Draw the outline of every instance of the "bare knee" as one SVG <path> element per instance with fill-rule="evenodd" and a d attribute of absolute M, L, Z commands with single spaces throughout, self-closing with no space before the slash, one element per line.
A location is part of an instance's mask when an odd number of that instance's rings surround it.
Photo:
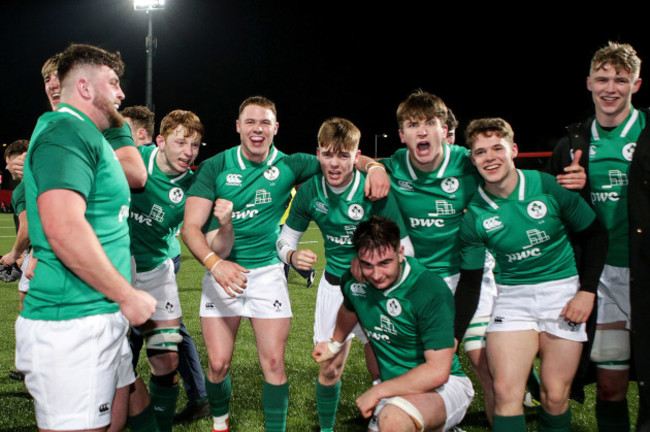
<path fill-rule="evenodd" d="M 387 404 L 380 412 L 378 418 L 379 430 L 383 432 L 414 432 L 417 430 L 413 419 L 402 410 L 400 408 Z"/>
<path fill-rule="evenodd" d="M 178 353 L 173 351 L 155 352 L 157 350 L 148 350 L 148 356 L 152 371 L 153 375 L 164 375 L 169 374 L 176 371 L 178 367 Z"/>
<path fill-rule="evenodd" d="M 223 381 L 226 377 L 229 371 L 231 363 L 231 359 L 221 356 L 217 356 L 213 357 L 210 357 L 208 367 L 208 379 L 213 382 L 219 382 Z"/>

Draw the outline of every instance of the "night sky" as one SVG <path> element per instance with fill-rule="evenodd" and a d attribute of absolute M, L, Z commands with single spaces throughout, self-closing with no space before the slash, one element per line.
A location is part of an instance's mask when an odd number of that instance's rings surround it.
<path fill-rule="evenodd" d="M 295 2 L 167 0 L 167 9 L 153 14 L 153 31 L 157 41 L 153 75 L 153 98 L 157 121 L 174 108 L 194 110 L 206 125 L 205 143 L 198 161 L 238 143 L 234 125 L 240 101 L 249 96 L 261 94 L 277 102 L 280 129 L 275 143 L 285 152 L 315 152 L 317 128 L 329 116 L 345 116 L 362 130 L 361 150 L 373 156 L 375 134 L 388 133 L 388 138 L 379 138 L 379 156 L 387 156 L 400 146 L 395 118 L 396 105 L 418 87 L 441 96 L 461 121 L 459 136 L 470 119 L 498 115 L 511 122 L 521 151 L 548 150 L 565 125 L 588 115 L 593 107 L 585 83 L 591 54 L 609 40 L 631 43 L 643 59 L 650 58 L 650 41 L 640 12 L 629 8 L 595 12 L 568 13 L 550 3 L 528 2 L 510 10 L 504 6 L 473 6 L 464 2 L 391 2 L 389 7 L 363 1 Z M 72 42 L 91 43 L 122 54 L 127 69 L 122 81 L 126 97 L 122 107 L 145 103 L 145 41 L 147 14 L 133 10 L 132 0 L 56 0 L 48 2 L 0 0 L 0 38 L 4 52 L 0 74 L 3 83 L 0 141 L 6 143 L 29 136 L 39 115 L 49 109 L 40 74 L 43 61 Z M 634 100 L 637 106 L 648 106 L 650 91 L 643 87 Z"/>

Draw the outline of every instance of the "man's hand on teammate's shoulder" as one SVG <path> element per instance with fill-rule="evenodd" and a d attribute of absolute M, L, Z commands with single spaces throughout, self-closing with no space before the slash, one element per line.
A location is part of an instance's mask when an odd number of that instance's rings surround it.
<path fill-rule="evenodd" d="M 572 163 L 568 166 L 564 168 L 565 174 L 560 174 L 556 176 L 557 182 L 566 189 L 573 190 L 580 190 L 584 188 L 586 184 L 586 175 L 584 167 L 579 164 L 580 159 L 582 155 L 582 150 L 576 150 L 574 156 Z"/>
<path fill-rule="evenodd" d="M 357 255 L 352 260 L 350 264 L 350 271 L 355 280 L 356 280 L 360 283 L 366 283 L 366 281 L 361 270 L 361 266 Z"/>
<path fill-rule="evenodd" d="M 371 200 L 375 201 L 383 198 L 387 196 L 390 189 L 390 179 L 383 165 L 377 162 L 368 163 L 364 188 L 365 195 Z"/>
<path fill-rule="evenodd" d="M 232 297 L 242 293 L 246 287 L 247 279 L 244 273 L 249 273 L 249 270 L 236 263 L 222 259 L 212 266 L 211 271 L 212 274 L 215 279 L 228 295 Z"/>

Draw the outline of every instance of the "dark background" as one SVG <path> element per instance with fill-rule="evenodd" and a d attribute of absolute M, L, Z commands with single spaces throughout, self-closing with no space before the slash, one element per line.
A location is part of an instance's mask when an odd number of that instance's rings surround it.
<path fill-rule="evenodd" d="M 180 108 L 195 111 L 206 125 L 205 143 L 197 162 L 238 143 L 234 125 L 240 101 L 258 93 L 277 102 L 280 130 L 275 142 L 284 152 L 315 151 L 317 129 L 326 117 L 341 116 L 352 120 L 362 131 L 361 151 L 373 157 L 375 134 L 388 133 L 388 138 L 379 138 L 379 156 L 387 156 L 400 146 L 395 118 L 396 105 L 418 87 L 441 96 L 460 119 L 459 139 L 469 119 L 498 115 L 512 123 L 521 152 L 548 150 L 565 125 L 581 119 L 593 110 L 585 82 L 592 53 L 610 40 L 632 43 L 642 58 L 649 58 L 650 42 L 643 14 L 628 3 L 573 12 L 565 10 L 569 2 L 560 5 L 538 2 L 519 3 L 514 7 L 486 4 L 422 2 L 389 2 L 384 5 L 361 1 L 297 2 L 167 0 L 167 8 L 153 14 L 153 32 L 158 44 L 154 59 L 153 94 L 157 122 L 170 110 Z M 3 50 L 0 74 L 2 84 L 0 142 L 7 143 L 19 138 L 28 138 L 39 115 L 49 109 L 40 74 L 43 61 L 72 42 L 91 43 L 122 54 L 127 67 L 122 84 L 127 97 L 122 107 L 145 103 L 145 44 L 147 14 L 133 10 L 132 0 L 55 0 L 47 2 L 0 0 L 0 38 Z M 648 100 L 643 87 L 634 100 L 637 106 L 646 106 Z"/>

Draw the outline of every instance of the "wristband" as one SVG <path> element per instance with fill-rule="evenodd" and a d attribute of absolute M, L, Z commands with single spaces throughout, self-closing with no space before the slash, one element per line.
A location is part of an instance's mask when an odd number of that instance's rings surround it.
<path fill-rule="evenodd" d="M 287 260 L 289 265 L 292 266 L 293 266 L 292 261 L 293 254 L 295 253 L 295 250 L 290 250 L 288 254 L 288 256 Z"/>
<path fill-rule="evenodd" d="M 331 338 L 329 343 L 328 341 L 327 349 L 334 354 L 336 354 L 341 350 L 344 345 L 344 342 L 340 342 L 336 341 L 332 338 Z"/>
<path fill-rule="evenodd" d="M 377 167 L 381 168 L 385 170 L 385 166 L 381 163 L 374 161 L 369 163 L 368 163 L 365 168 L 366 168 L 366 174 L 373 168 L 377 168 Z"/>
<path fill-rule="evenodd" d="M 217 263 L 219 263 L 222 259 L 217 255 L 213 252 L 211 252 L 204 258 L 202 262 L 205 267 L 211 271 Z"/>

